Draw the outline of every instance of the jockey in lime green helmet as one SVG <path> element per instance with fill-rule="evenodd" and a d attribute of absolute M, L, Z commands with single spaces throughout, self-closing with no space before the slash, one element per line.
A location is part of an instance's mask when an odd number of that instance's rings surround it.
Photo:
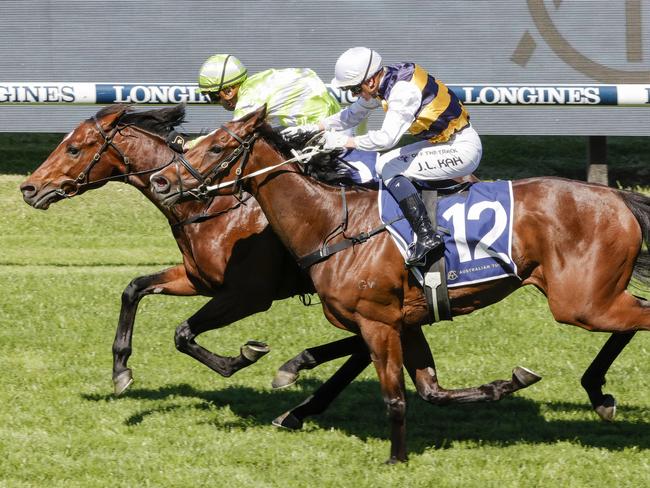
<path fill-rule="evenodd" d="M 273 127 L 284 127 L 314 123 L 340 110 L 340 105 L 314 71 L 304 68 L 269 69 L 249 76 L 246 68 L 240 60 L 234 56 L 226 54 L 216 54 L 207 59 L 200 69 L 197 90 L 208 97 L 212 103 L 217 103 L 229 111 L 233 111 L 233 118 L 238 119 L 264 105 L 267 106 L 267 122 Z M 195 146 L 200 138 L 189 142 L 186 146 L 187 150 Z"/>
<path fill-rule="evenodd" d="M 227 54 L 218 54 L 212 56 L 205 61 L 200 70 L 198 80 L 199 86 L 198 91 L 208 96 L 213 103 L 219 103 L 226 109 L 230 111 L 234 110 L 236 103 L 239 85 L 247 79 L 248 75 L 248 71 L 240 60 L 234 56 Z"/>

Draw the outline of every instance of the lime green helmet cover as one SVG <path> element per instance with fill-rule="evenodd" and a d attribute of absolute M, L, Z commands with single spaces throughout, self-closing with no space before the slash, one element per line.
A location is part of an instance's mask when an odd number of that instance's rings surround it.
<path fill-rule="evenodd" d="M 199 87 L 197 91 L 202 92 L 216 92 L 220 91 L 224 88 L 241 83 L 246 79 L 248 74 L 247 70 L 241 61 L 234 56 L 226 54 L 217 54 L 210 57 L 205 61 L 200 70 L 198 80 Z"/>

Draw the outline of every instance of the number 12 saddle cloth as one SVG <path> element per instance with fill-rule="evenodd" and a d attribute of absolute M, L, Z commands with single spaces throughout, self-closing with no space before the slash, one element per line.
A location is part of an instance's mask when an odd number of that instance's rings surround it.
<path fill-rule="evenodd" d="M 445 263 L 447 287 L 455 287 L 499 279 L 509 276 L 518 277 L 517 268 L 511 257 L 513 216 L 514 210 L 511 181 L 477 182 L 465 191 L 440 198 L 437 205 L 437 225 L 449 231 L 443 233 L 445 245 Z M 403 215 L 397 203 L 376 175 L 375 170 L 376 153 L 353 150 L 341 156 L 347 164 L 339 168 L 348 179 L 357 183 L 378 188 L 378 198 L 380 217 L 385 224 L 403 256 L 407 256 L 407 251 L 414 238 L 413 232 Z M 424 282 L 423 269 L 412 268 L 413 273 L 420 283 Z"/>

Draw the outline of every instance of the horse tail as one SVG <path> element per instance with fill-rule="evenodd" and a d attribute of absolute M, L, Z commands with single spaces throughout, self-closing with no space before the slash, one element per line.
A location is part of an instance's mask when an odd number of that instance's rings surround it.
<path fill-rule="evenodd" d="M 632 276 L 647 286 L 650 286 L 650 197 L 644 195 L 636 192 L 626 191 L 622 191 L 621 195 L 625 203 L 637 220 L 641 228 L 643 242 L 645 243 L 645 249 L 642 248 L 636 260 Z"/>

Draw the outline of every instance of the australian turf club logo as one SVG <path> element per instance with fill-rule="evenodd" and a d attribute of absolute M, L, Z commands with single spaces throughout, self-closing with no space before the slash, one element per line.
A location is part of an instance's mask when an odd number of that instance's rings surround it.
<path fill-rule="evenodd" d="M 565 2 L 561 0 L 554 0 L 550 2 L 542 0 L 527 0 L 528 8 L 537 32 L 526 31 L 520 40 L 511 58 L 513 62 L 523 67 L 527 66 L 538 46 L 537 40 L 544 42 L 562 61 L 576 70 L 598 82 L 613 83 L 647 84 L 650 79 L 650 70 L 644 58 L 644 44 L 642 20 L 642 0 L 625 0 L 623 8 L 621 2 L 601 2 L 598 9 L 591 8 L 588 2 Z M 606 31 L 597 31 L 595 26 L 592 34 L 601 38 L 606 35 L 608 44 L 613 45 L 612 51 L 619 51 L 616 45 L 621 47 L 620 52 L 625 54 L 625 59 L 613 59 L 611 55 L 606 59 L 598 59 L 598 55 L 593 53 L 584 54 L 585 46 L 571 29 L 575 23 L 568 22 L 567 18 L 580 19 L 580 23 L 588 29 L 589 25 L 597 25 L 593 20 L 607 15 Z M 586 32 L 581 28 L 581 37 Z"/>

